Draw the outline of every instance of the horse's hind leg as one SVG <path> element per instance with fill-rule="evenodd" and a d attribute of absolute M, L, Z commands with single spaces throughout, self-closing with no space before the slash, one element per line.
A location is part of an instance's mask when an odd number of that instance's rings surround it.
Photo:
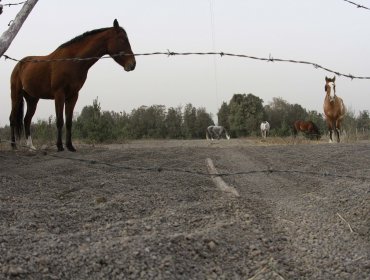
<path fill-rule="evenodd" d="M 11 146 L 13 150 L 17 148 L 16 144 L 15 133 L 15 129 L 13 125 L 11 125 Z"/>
<path fill-rule="evenodd" d="M 26 142 L 28 147 L 33 150 L 37 150 L 36 149 L 34 146 L 32 141 L 30 129 L 32 117 L 33 117 L 36 110 L 39 99 L 37 98 L 32 97 L 29 95 L 25 93 L 24 95 L 27 103 L 27 111 L 24 120 Z"/>
<path fill-rule="evenodd" d="M 11 98 L 12 106 L 11 113 L 9 118 L 11 130 L 11 145 L 13 149 L 17 149 L 16 140 L 16 135 L 19 140 L 21 138 L 23 127 L 24 102 L 23 95 L 23 91 L 21 87 L 20 83 L 16 82 L 19 80 L 13 81 L 12 79 L 11 86 Z M 12 78 L 13 80 L 13 75 Z"/>
<path fill-rule="evenodd" d="M 62 130 L 64 123 L 63 113 L 64 107 L 65 97 L 64 93 L 56 92 L 55 95 L 55 106 L 56 116 L 57 136 L 57 143 L 56 143 L 58 151 L 64 151 L 64 149 L 62 141 Z"/>

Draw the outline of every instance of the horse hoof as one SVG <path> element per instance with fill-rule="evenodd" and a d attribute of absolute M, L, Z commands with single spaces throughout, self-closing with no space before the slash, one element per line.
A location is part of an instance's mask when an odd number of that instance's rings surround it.
<path fill-rule="evenodd" d="M 66 145 L 68 150 L 72 152 L 76 152 L 76 150 L 73 146 L 72 144 L 68 144 L 70 145 Z"/>
<path fill-rule="evenodd" d="M 59 146 L 57 147 L 58 151 L 59 152 L 64 151 L 64 150 L 63 146 Z"/>

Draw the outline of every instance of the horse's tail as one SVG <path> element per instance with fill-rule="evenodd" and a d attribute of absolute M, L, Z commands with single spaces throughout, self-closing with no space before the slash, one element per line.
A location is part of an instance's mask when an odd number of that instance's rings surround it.
<path fill-rule="evenodd" d="M 20 139 L 23 131 L 24 123 L 23 124 L 24 118 L 24 91 L 22 88 L 21 82 L 19 78 L 20 64 L 17 64 L 12 73 L 11 78 L 11 92 L 12 108 L 10 118 L 10 126 L 14 128 L 14 131 L 18 139 Z"/>

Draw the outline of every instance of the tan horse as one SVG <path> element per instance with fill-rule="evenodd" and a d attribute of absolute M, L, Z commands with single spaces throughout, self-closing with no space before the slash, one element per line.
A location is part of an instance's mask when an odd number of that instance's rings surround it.
<path fill-rule="evenodd" d="M 324 112 L 330 135 L 330 142 L 333 142 L 333 136 L 332 138 L 333 130 L 336 134 L 337 138 L 337 142 L 340 142 L 340 133 L 341 123 L 343 119 L 346 112 L 346 108 L 345 107 L 342 99 L 336 95 L 335 76 L 333 78 L 329 78 L 325 77 L 326 84 L 325 85 L 325 89 L 326 95 L 323 106 Z"/>

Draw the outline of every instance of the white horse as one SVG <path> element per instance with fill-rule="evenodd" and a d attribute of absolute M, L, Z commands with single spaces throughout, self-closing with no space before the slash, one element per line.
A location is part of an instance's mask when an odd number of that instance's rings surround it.
<path fill-rule="evenodd" d="M 265 122 L 262 122 L 260 126 L 261 132 L 262 137 L 265 138 L 266 138 L 269 132 L 270 126 L 270 125 L 267 121 L 263 121 Z"/>
<path fill-rule="evenodd" d="M 229 141 L 230 137 L 226 130 L 223 126 L 218 126 L 210 125 L 212 126 L 208 126 L 206 132 L 206 139 L 211 139 L 212 141 L 215 137 L 216 138 L 219 140 L 222 136 L 224 133 L 225 135 L 225 136 Z"/>

